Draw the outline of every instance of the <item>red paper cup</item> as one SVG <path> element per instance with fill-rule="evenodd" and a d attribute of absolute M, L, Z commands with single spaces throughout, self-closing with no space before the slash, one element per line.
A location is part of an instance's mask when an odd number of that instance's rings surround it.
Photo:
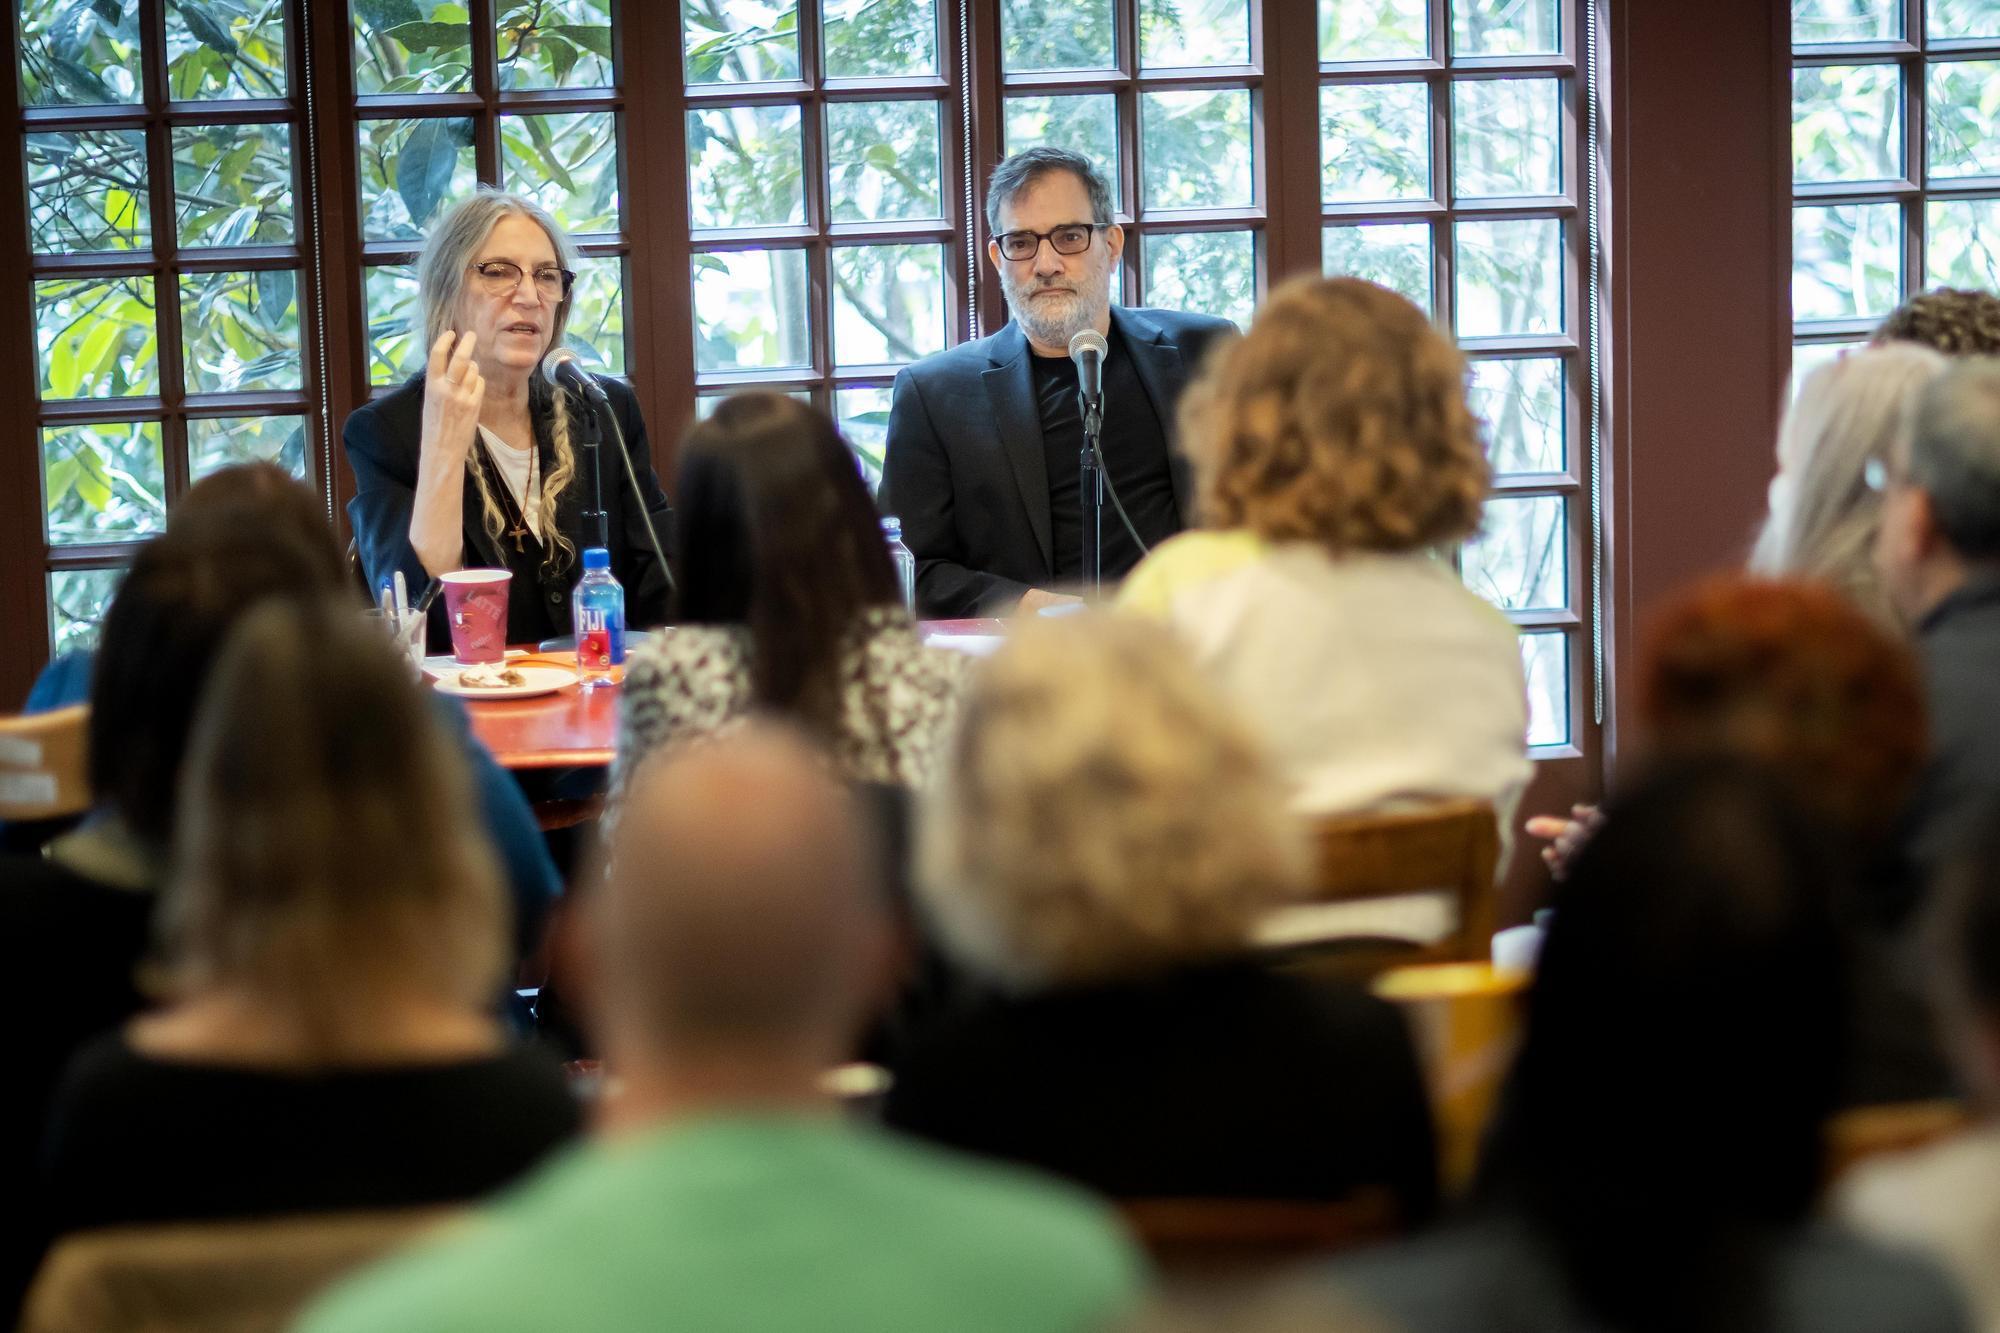
<path fill-rule="evenodd" d="M 466 665 L 502 662 L 505 655 L 510 571 L 505 569 L 466 569 L 440 575 L 455 660 Z"/>

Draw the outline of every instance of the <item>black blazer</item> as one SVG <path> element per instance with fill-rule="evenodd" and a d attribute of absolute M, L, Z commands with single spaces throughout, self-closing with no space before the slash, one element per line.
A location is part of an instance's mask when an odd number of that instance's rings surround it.
<path fill-rule="evenodd" d="M 919 613 L 935 617 L 979 616 L 1004 611 L 1029 588 L 1048 585 L 1054 577 L 1049 488 L 1029 341 L 1012 321 L 1001 332 L 925 358 L 898 373 L 894 386 L 880 499 L 884 513 L 900 516 L 904 540 L 916 557 Z M 1183 526 L 1192 522 L 1193 494 L 1187 466 L 1170 444 L 1176 402 L 1212 339 L 1236 331 L 1228 320 L 1183 312 L 1112 307 L 1111 320 L 1124 340 L 1158 420 L 1166 426 L 1175 497 Z"/>
<path fill-rule="evenodd" d="M 430 578 L 408 540 L 417 478 L 425 375 L 419 373 L 393 393 L 352 413 L 343 427 L 343 445 L 358 488 L 347 510 L 369 586 L 379 588 L 400 568 L 414 597 Z M 613 572 L 625 588 L 627 623 L 636 627 L 662 624 L 669 612 L 669 584 L 645 530 L 645 516 L 650 516 L 664 548 L 670 544 L 670 507 L 653 469 L 645 427 L 631 389 L 620 380 L 596 376 L 617 415 L 629 449 L 639 489 L 634 493 L 608 431 L 603 444 L 602 480 Z M 569 632 L 568 600 L 581 571 L 579 560 L 536 571 L 537 588 L 510 588 L 508 642 L 529 642 Z M 484 528 L 476 485 L 468 472 L 464 482 L 463 537 L 467 567 L 507 567 L 510 562 Z M 577 431 L 577 476 L 558 502 L 557 526 L 581 550 L 586 544 L 582 514 L 592 507 L 590 463 Z M 554 462 L 550 429 L 552 394 L 537 382 L 530 396 L 543 475 Z M 435 650 L 449 645 L 441 597 L 433 607 L 429 638 Z"/>

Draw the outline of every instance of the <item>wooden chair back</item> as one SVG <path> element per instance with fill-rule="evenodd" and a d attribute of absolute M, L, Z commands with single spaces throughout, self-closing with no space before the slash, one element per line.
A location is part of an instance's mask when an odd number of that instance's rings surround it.
<path fill-rule="evenodd" d="M 1387 1191 L 1371 1188 L 1344 1199 L 1329 1201 L 1216 1198 L 1154 1198 L 1119 1200 L 1117 1209 L 1163 1275 L 1171 1280 L 1252 1277 L 1265 1270 L 1276 1270 L 1300 1260 L 1391 1238 L 1399 1232 L 1397 1209 Z"/>
<path fill-rule="evenodd" d="M 58 819 L 83 813 L 91 803 L 87 761 L 89 708 L 84 703 L 46 712 L 0 717 L 0 821 L 25 822 Z"/>
<path fill-rule="evenodd" d="M 27 1333 L 275 1333 L 288 1328 L 315 1296 L 336 1280 L 406 1244 L 459 1214 L 455 1207 L 316 1215 L 245 1222 L 175 1224 L 81 1232 L 60 1240 L 45 1261 L 30 1292 L 20 1330 Z"/>
<path fill-rule="evenodd" d="M 1483 961 L 1489 958 L 1494 922 L 1499 837 L 1494 808 L 1484 801 L 1452 800 L 1410 810 L 1322 819 L 1314 828 L 1316 872 L 1313 901 L 1273 915 L 1257 932 L 1260 946 L 1303 956 L 1310 971 L 1343 971 L 1371 975 L 1385 965 L 1420 962 Z"/>

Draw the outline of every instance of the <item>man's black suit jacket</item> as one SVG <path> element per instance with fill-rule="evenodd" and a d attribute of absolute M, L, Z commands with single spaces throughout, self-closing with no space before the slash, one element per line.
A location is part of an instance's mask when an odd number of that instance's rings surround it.
<path fill-rule="evenodd" d="M 343 428 L 343 442 L 357 489 L 347 508 L 360 559 L 371 588 L 379 588 L 401 569 L 413 598 L 430 578 L 408 540 L 419 461 L 424 375 L 418 374 L 396 391 L 350 414 Z M 639 490 L 631 488 L 609 430 L 602 443 L 603 488 L 613 572 L 625 589 L 627 624 L 636 627 L 661 625 L 669 613 L 669 584 L 644 527 L 649 516 L 663 544 L 669 541 L 670 508 L 652 467 L 646 431 L 632 389 L 619 380 L 595 376 L 606 393 L 629 448 Z M 510 587 L 508 643 L 544 638 L 535 628 L 568 626 L 568 597 L 582 570 L 574 559 L 558 569 L 539 568 L 536 587 Z M 579 434 L 576 438 L 577 474 L 558 502 L 557 524 L 579 550 L 595 538 L 585 532 L 584 512 L 593 507 L 590 465 Z M 464 564 L 468 567 L 505 567 L 510 563 L 485 528 L 476 485 L 468 471 L 463 492 Z M 542 475 L 553 465 L 552 396 L 538 384 L 530 393 Z M 434 652 L 450 645 L 441 597 L 432 609 L 430 639 Z"/>
<path fill-rule="evenodd" d="M 1048 475 L 1028 339 L 1012 321 L 998 333 L 928 357 L 902 370 L 895 379 L 880 500 L 884 513 L 900 516 L 904 540 L 917 558 L 917 599 L 920 613 L 933 618 L 966 617 L 1005 612 L 1027 589 L 1048 586 L 1054 578 Z M 1171 435 L 1177 400 L 1212 339 L 1235 330 L 1227 320 L 1184 312 L 1113 307 L 1111 314 L 1158 419 Z M 1193 488 L 1184 459 L 1163 439 L 1170 460 L 1176 504 L 1183 526 L 1192 521 Z"/>

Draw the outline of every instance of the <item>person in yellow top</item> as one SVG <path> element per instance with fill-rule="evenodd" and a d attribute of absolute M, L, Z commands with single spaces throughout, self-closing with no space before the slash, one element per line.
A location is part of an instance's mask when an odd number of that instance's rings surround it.
<path fill-rule="evenodd" d="M 1292 783 L 1296 807 L 1308 813 L 1347 813 L 1434 799 L 1474 797 L 1493 801 L 1504 831 L 1531 768 L 1525 754 L 1526 692 L 1517 635 L 1505 617 L 1462 585 L 1444 553 L 1476 532 L 1491 479 L 1479 431 L 1466 399 L 1464 357 L 1414 304 L 1370 282 L 1335 278 L 1295 280 L 1275 291 L 1245 336 L 1221 347 L 1181 402 L 1180 436 L 1194 469 L 1202 527 L 1163 542 L 1127 577 L 1117 605 L 1171 623 L 1263 732 Z"/>

